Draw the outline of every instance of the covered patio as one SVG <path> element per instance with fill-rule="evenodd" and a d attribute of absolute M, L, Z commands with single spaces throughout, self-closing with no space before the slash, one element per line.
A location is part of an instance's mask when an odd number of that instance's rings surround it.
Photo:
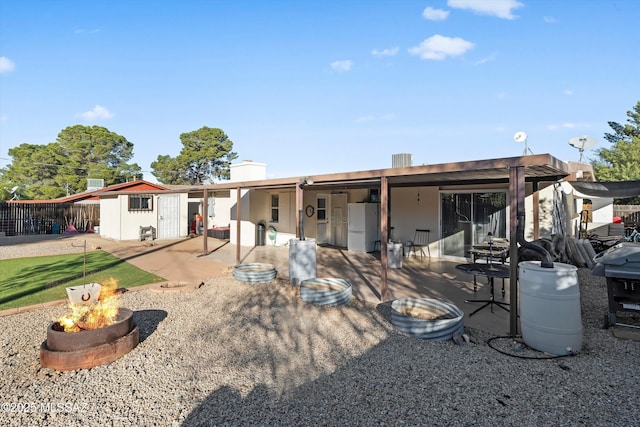
<path fill-rule="evenodd" d="M 470 313 L 482 305 L 478 303 L 466 303 L 465 299 L 485 299 L 489 297 L 489 287 L 487 279 L 479 276 L 477 290 L 474 294 L 473 276 L 454 268 L 459 262 L 444 259 L 412 256 L 403 258 L 403 264 L 401 269 L 390 268 L 387 273 L 388 287 L 387 304 L 394 300 L 407 297 L 433 298 L 453 303 L 465 313 L 464 326 L 487 332 L 493 335 L 503 336 L 509 334 L 509 312 L 494 306 L 493 311 L 488 306 L 470 317 Z M 381 273 L 380 252 L 364 253 L 351 251 L 341 248 L 318 246 L 317 251 L 317 277 L 334 277 L 344 279 L 352 283 L 353 297 L 374 304 L 380 304 L 380 281 Z M 266 263 L 273 264 L 277 270 L 277 277 L 285 280 L 289 280 L 289 247 L 267 245 L 269 246 L 241 247 L 241 263 Z M 210 251 L 204 258 L 231 265 L 235 264 L 236 246 L 226 242 L 209 238 L 208 242 Z M 501 295 L 502 283 L 500 279 L 495 280 L 495 296 L 497 301 L 509 302 L 509 279 L 505 280 L 505 297 Z"/>
<path fill-rule="evenodd" d="M 531 194 L 533 205 L 529 221 L 532 225 L 534 239 L 539 235 L 539 203 L 538 192 L 540 183 L 553 183 L 570 175 L 569 165 L 547 154 L 508 158 L 384 169 L 377 170 L 254 181 L 221 183 L 188 190 L 193 195 L 200 194 L 206 201 L 209 195 L 219 191 L 234 190 L 237 196 L 235 211 L 237 224 L 242 222 L 242 192 L 260 189 L 295 188 L 297 237 L 301 236 L 300 224 L 303 213 L 304 190 L 311 186 L 315 190 L 321 189 L 328 192 L 359 188 L 378 189 L 380 196 L 380 251 L 372 253 L 357 253 L 338 248 L 318 248 L 317 277 L 338 277 L 352 281 L 355 296 L 364 300 L 381 303 L 408 296 L 439 298 L 455 303 L 467 314 L 478 308 L 463 301 L 470 298 L 489 298 L 488 289 L 480 288 L 477 292 L 485 295 L 473 295 L 473 276 L 454 269 L 457 262 L 438 258 L 406 259 L 402 269 L 389 268 L 387 256 L 387 244 L 390 238 L 390 224 L 391 188 L 424 186 L 437 187 L 475 185 L 507 185 L 509 204 L 509 254 L 517 260 L 518 240 L 518 224 L 525 225 L 525 194 Z M 228 259 L 227 263 L 266 262 L 274 264 L 282 277 L 288 274 L 288 249 L 264 246 L 248 247 L 234 245 L 236 259 Z M 508 312 L 493 306 L 493 313 L 488 307 L 465 321 L 468 326 L 485 323 L 481 328 L 497 334 L 517 335 L 519 330 L 517 309 Z M 511 262 L 503 301 L 516 308 L 518 303 L 517 264 Z M 241 227 L 236 227 L 232 241 L 241 242 Z M 502 280 L 496 279 L 496 298 L 501 298 Z M 203 253 L 209 255 L 208 238 L 203 240 Z M 202 214 L 205 219 L 204 229 L 208 228 L 206 211 Z M 486 279 L 478 277 L 479 283 L 486 283 Z"/>

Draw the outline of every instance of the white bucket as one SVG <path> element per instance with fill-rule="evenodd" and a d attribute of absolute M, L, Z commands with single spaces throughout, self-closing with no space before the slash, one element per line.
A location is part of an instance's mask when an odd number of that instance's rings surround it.
<path fill-rule="evenodd" d="M 94 303 L 98 301 L 99 299 L 101 289 L 101 285 L 97 283 L 91 283 L 82 286 L 74 287 L 67 287 L 66 289 L 69 300 L 71 304 L 83 305 L 82 304 L 86 305 Z"/>
<path fill-rule="evenodd" d="M 520 303 L 520 320 L 523 341 L 530 347 L 537 350 L 557 355 L 564 355 L 580 352 L 582 348 L 582 327 L 579 286 L 576 267 L 568 264 L 554 263 L 553 268 L 543 268 L 540 261 L 525 261 L 519 263 Z"/>

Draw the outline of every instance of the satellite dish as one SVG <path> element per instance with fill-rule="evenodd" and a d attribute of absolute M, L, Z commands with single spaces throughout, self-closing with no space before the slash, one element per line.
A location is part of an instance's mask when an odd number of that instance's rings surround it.
<path fill-rule="evenodd" d="M 18 197 L 17 191 L 19 188 L 19 186 L 14 186 L 11 190 L 12 195 L 13 195 L 11 200 L 16 200 L 20 199 Z"/>
<path fill-rule="evenodd" d="M 527 155 L 527 151 L 528 152 L 532 154 L 534 153 L 528 148 L 527 141 L 528 136 L 527 135 L 524 131 L 519 131 L 514 134 L 514 141 L 519 142 L 523 142 L 525 145 L 524 149 L 523 156 Z"/>
<path fill-rule="evenodd" d="M 520 131 L 516 133 L 515 132 L 514 139 L 517 142 L 526 142 L 527 138 L 527 134 L 523 131 Z"/>
<path fill-rule="evenodd" d="M 597 144 L 597 140 L 586 135 L 580 137 L 576 137 L 572 138 L 568 141 L 571 146 L 578 149 L 580 154 L 579 161 L 582 162 L 584 150 L 591 148 Z"/>

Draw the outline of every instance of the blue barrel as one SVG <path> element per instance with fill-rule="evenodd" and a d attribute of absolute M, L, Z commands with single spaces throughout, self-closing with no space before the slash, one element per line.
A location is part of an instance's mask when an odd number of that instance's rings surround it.
<path fill-rule="evenodd" d="M 519 263 L 520 305 L 520 320 L 523 341 L 530 347 L 537 350 L 557 355 L 565 355 L 579 352 L 582 348 L 582 327 L 579 286 L 576 266 L 554 262 L 553 268 L 543 268 L 540 261 L 525 261 Z"/>
<path fill-rule="evenodd" d="M 52 224 L 52 229 L 51 234 L 60 234 L 60 224 Z"/>

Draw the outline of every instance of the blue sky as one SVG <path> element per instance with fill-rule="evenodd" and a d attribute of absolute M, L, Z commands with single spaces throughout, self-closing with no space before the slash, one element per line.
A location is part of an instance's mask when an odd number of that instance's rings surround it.
<path fill-rule="evenodd" d="M 206 126 L 222 128 L 233 142 L 240 159 L 267 163 L 267 177 L 286 177 L 391 167 L 392 153 L 412 153 L 414 165 L 522 155 L 525 146 L 512 138 L 518 130 L 528 133 L 527 146 L 535 154 L 548 153 L 567 161 L 577 161 L 580 153 L 568 144 L 568 139 L 586 134 L 600 141 L 596 148 L 608 146 L 602 135 L 610 130 L 607 121 L 626 122 L 626 114 L 639 100 L 640 1 L 550 0 L 447 0 L 242 1 L 0 0 L 0 167 L 9 163 L 8 149 L 24 143 L 41 144 L 53 143 L 61 129 L 77 124 L 104 126 L 134 142 L 134 158 L 151 181 L 150 164 L 159 155 L 177 155 L 182 147 L 178 135 Z M 596 155 L 591 149 L 585 153 L 587 159 Z"/>

